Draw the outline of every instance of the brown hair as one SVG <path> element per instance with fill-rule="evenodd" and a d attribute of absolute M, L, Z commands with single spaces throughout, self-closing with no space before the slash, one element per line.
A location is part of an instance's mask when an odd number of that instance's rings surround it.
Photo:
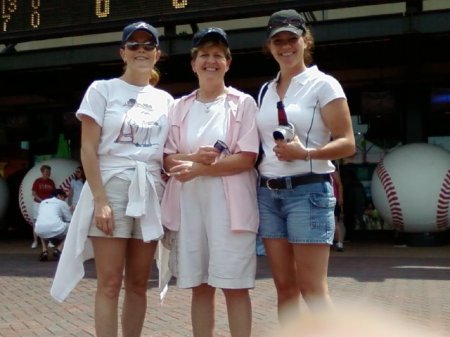
<path fill-rule="evenodd" d="M 47 169 L 48 170 L 52 171 L 51 170 L 51 167 L 48 165 L 43 165 L 40 167 L 40 171 L 42 172 Z"/>
<path fill-rule="evenodd" d="M 231 52 L 229 48 L 225 43 L 220 40 L 209 40 L 204 43 L 198 46 L 191 49 L 191 58 L 192 60 L 196 59 L 197 55 L 200 50 L 208 48 L 212 46 L 221 46 L 224 51 L 226 60 L 231 60 Z"/>

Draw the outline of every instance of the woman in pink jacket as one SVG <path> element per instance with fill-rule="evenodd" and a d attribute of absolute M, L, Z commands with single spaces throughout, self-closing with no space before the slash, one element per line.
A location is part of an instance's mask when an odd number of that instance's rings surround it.
<path fill-rule="evenodd" d="M 224 77 L 230 66 L 231 57 L 226 34 L 221 28 L 206 28 L 194 34 L 191 66 L 199 81 L 199 88 L 190 94 L 178 100 L 169 114 L 169 134 L 165 149 L 165 168 L 170 176 L 162 203 L 163 224 L 169 229 L 178 232 L 176 247 L 171 253 L 175 255 L 177 284 L 181 288 L 191 288 L 193 294 L 191 307 L 193 336 L 213 336 L 214 326 L 214 299 L 216 287 L 222 289 L 226 299 L 231 336 L 251 336 L 251 304 L 248 290 L 254 287 L 256 264 L 255 239 L 259 221 L 256 200 L 256 178 L 254 166 L 259 146 L 259 140 L 255 124 L 256 103 L 251 96 L 225 85 Z"/>

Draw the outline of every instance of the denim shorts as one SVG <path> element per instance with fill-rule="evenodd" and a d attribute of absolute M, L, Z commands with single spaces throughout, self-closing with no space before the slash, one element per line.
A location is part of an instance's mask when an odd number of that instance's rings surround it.
<path fill-rule="evenodd" d="M 290 243 L 309 243 L 332 244 L 335 229 L 334 216 L 334 208 L 336 204 L 336 200 L 333 193 L 333 187 L 329 181 L 299 185 L 291 189 L 272 189 L 262 186 L 258 187 L 258 203 L 260 219 L 259 235 L 263 238 L 268 239 L 272 239 L 287 238 Z"/>

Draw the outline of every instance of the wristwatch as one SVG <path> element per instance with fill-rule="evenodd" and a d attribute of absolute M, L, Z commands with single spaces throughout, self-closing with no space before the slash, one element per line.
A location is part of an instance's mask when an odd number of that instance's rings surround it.
<path fill-rule="evenodd" d="M 311 153 L 310 149 L 306 149 L 306 157 L 303 159 L 306 161 L 310 161 L 311 159 Z"/>

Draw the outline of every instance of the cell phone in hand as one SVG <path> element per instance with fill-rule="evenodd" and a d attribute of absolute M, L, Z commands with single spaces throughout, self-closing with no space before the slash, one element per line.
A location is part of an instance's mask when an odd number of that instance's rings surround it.
<path fill-rule="evenodd" d="M 226 143 L 220 140 L 217 140 L 213 146 L 221 153 L 229 153 L 229 151 L 228 147 Z"/>

